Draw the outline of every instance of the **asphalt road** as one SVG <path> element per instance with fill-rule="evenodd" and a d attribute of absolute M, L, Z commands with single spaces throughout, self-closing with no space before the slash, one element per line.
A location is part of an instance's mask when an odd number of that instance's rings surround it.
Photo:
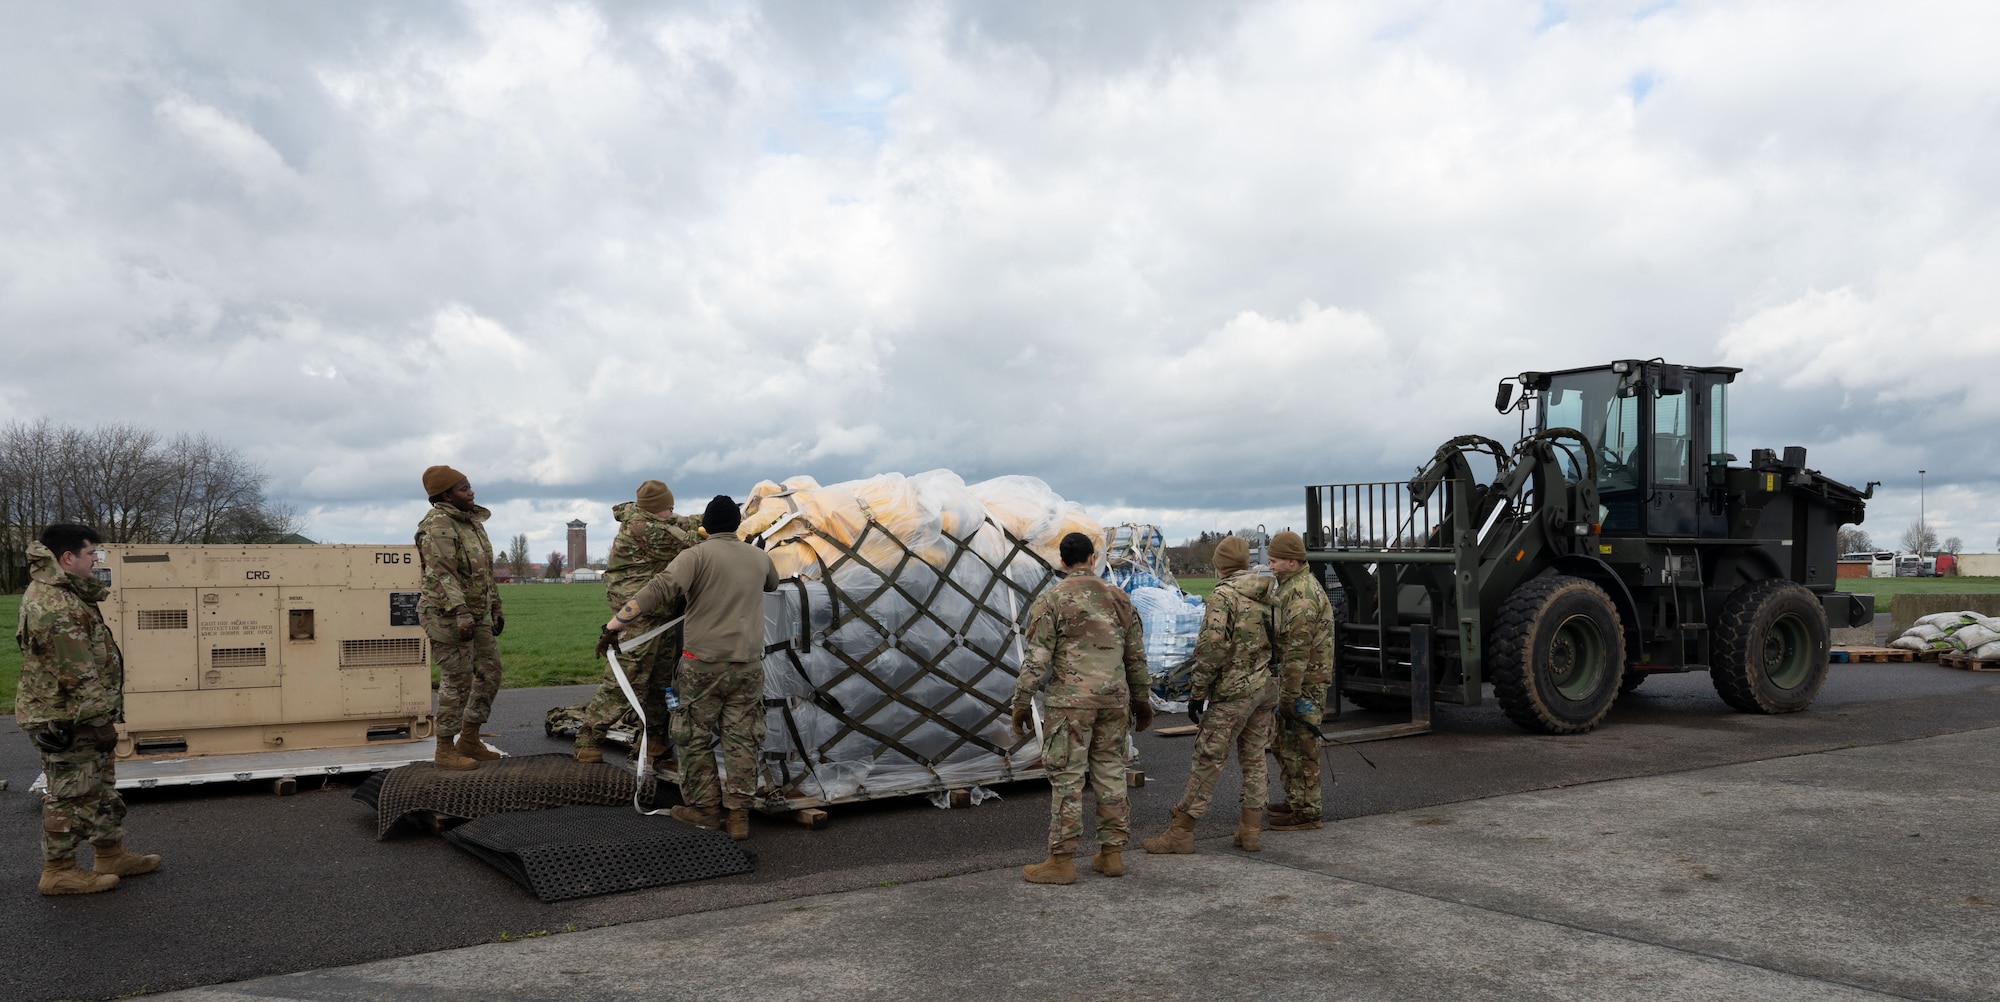
<path fill-rule="evenodd" d="M 27 790 L 40 768 L 28 742 L 9 722 L 0 725 L 0 841 L 0 925 L 13 954 L 0 972 L 0 999 L 102 999 L 440 950 L 541 931 L 601 926 L 1007 866 L 1040 859 L 1046 831 L 1046 785 L 1030 783 L 1002 787 L 1003 799 L 965 810 L 944 811 L 912 798 L 835 808 L 832 826 L 818 833 L 774 820 L 752 820 L 758 871 L 745 876 L 545 906 L 497 872 L 428 834 L 412 833 L 377 842 L 372 814 L 351 798 L 351 781 L 280 797 L 251 786 L 134 791 L 128 821 L 131 848 L 165 854 L 163 870 L 99 896 L 48 899 L 35 893 L 38 802 Z M 2000 724 L 2000 677 L 1918 664 L 1835 666 L 1817 705 L 1808 713 L 1772 718 L 1733 713 L 1715 697 L 1704 674 L 1656 678 L 1623 700 L 1600 730 L 1577 737 L 1534 737 L 1515 730 L 1494 707 L 1438 709 L 1437 734 L 1327 751 L 1338 782 L 1329 806 L 1342 818 L 1971 730 Z M 579 701 L 586 687 L 504 691 L 486 731 L 513 755 L 563 749 L 540 733 L 546 707 Z M 1162 829 L 1185 776 L 1189 740 L 1148 735 L 1139 740 L 1148 786 L 1133 793 L 1135 835 Z M 1234 784 L 1226 783 L 1198 835 L 1224 835 L 1233 827 Z"/>

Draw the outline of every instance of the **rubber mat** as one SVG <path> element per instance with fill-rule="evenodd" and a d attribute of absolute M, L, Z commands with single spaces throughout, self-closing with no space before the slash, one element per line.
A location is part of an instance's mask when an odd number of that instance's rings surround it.
<path fill-rule="evenodd" d="M 453 819 L 473 819 L 510 812 L 533 811 L 576 805 L 629 805 L 633 801 L 635 776 L 609 763 L 578 763 L 569 755 L 549 754 L 508 758 L 482 763 L 476 770 L 444 770 L 426 762 L 405 766 L 373 776 L 356 789 L 353 798 L 378 812 L 377 839 L 383 838 L 405 817 L 422 811 Z M 652 804 L 659 790 L 654 779 L 646 778 L 640 791 L 642 803 Z"/>
<path fill-rule="evenodd" d="M 723 832 L 704 830 L 665 817 L 643 817 L 628 807 L 582 806 L 486 816 L 444 832 L 445 839 L 500 870 L 546 903 L 746 873 L 753 869 L 753 858 Z"/>

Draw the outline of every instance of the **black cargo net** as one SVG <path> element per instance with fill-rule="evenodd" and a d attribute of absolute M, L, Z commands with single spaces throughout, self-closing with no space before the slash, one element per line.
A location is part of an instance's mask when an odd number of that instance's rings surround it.
<path fill-rule="evenodd" d="M 947 555 L 942 566 L 932 565 L 881 523 L 863 503 L 864 526 L 850 546 L 796 514 L 783 524 L 788 537 L 769 544 L 773 550 L 792 545 L 831 548 L 838 555 L 823 565 L 820 581 L 787 580 L 783 588 L 790 622 L 769 626 L 765 666 L 768 688 L 784 695 L 765 700 L 773 719 L 764 757 L 766 780 L 782 789 L 830 802 L 881 793 L 970 785 L 976 773 L 991 781 L 1022 772 L 1040 756 L 1035 739 L 1017 740 L 1005 722 L 1018 672 L 1021 636 L 1033 598 L 1056 579 L 1054 569 L 1025 543 L 988 518 L 974 535 L 963 540 L 939 534 Z M 998 559 L 982 554 L 972 540 L 980 538 Z M 888 764 L 887 775 L 867 777 L 877 764 Z M 861 777 L 850 790 L 840 777 Z"/>
<path fill-rule="evenodd" d="M 745 873 L 753 870 L 753 858 L 723 832 L 703 830 L 671 819 L 643 817 L 624 807 L 576 806 L 521 813 L 496 814 L 463 824 L 445 833 L 444 838 L 507 875 L 546 903 Z"/>
<path fill-rule="evenodd" d="M 629 804 L 635 796 L 635 775 L 607 763 L 582 764 L 569 755 L 552 754 L 509 758 L 481 763 L 475 770 L 446 770 L 429 763 L 412 764 L 377 774 L 357 788 L 353 798 L 377 810 L 377 838 L 384 838 L 401 820 L 424 812 L 452 819 L 473 819 L 507 812 L 536 811 L 564 806 Z M 650 776 L 639 790 L 642 800 L 652 800 L 657 788 Z"/>

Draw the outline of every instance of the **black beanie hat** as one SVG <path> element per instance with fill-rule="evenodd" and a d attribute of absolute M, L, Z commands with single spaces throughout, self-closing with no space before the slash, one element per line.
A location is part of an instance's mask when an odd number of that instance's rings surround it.
<path fill-rule="evenodd" d="M 733 532 L 741 525 L 741 514 L 735 502 L 728 495 L 717 495 L 707 504 L 702 517 L 702 527 L 711 534 Z"/>

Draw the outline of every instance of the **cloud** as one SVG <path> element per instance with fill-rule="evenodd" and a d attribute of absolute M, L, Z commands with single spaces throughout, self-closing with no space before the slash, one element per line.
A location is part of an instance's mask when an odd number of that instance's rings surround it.
<path fill-rule="evenodd" d="M 1980 4 L 1750 3 L 1380 3 L 883 5 L 357 4 L 324 14 L 226 2 L 159 11 L 64 6 L 24 11 L 0 52 L 0 350 L 0 419 L 123 420 L 213 435 L 248 451 L 329 540 L 402 539 L 417 470 L 448 460 L 522 528 L 551 531 L 656 475 L 693 497 L 805 472 L 825 481 L 946 466 L 971 479 L 1025 472 L 1106 513 L 1157 512 L 1173 535 L 1241 523 L 1291 524 L 1302 484 L 1401 478 L 1453 434 L 1513 432 L 1486 404 L 1500 376 L 1633 357 L 1744 366 L 1731 400 L 1736 443 L 1805 446 L 1831 476 L 1886 481 L 1870 526 L 1914 519 L 1919 468 L 1969 542 L 2000 533 L 1975 499 L 1991 482 L 1993 395 L 1979 391 L 1996 349 L 1996 79 L 1983 45 L 2000 13 Z M 54 388 L 82 352 L 99 382 L 87 401 Z"/>

